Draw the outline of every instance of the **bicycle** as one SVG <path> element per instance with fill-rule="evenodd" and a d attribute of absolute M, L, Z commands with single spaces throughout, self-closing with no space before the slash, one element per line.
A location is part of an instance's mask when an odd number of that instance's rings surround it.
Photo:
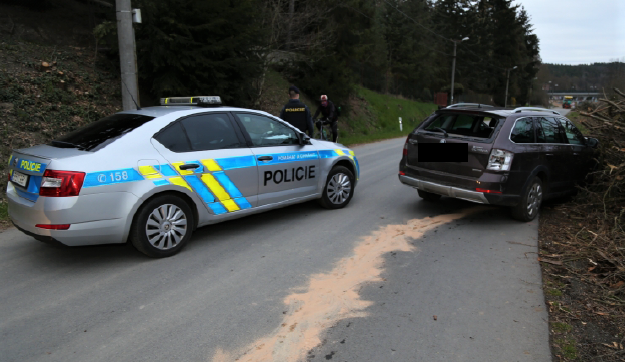
<path fill-rule="evenodd" d="M 322 119 L 316 119 L 314 120 L 317 127 L 314 136 L 315 139 L 318 139 L 332 142 L 332 131 L 330 125 L 331 125 L 331 121 L 326 118 Z"/>

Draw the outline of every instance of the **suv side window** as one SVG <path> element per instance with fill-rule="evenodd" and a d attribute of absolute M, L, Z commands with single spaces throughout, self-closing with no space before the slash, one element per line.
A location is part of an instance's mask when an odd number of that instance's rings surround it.
<path fill-rule="evenodd" d="M 187 152 L 191 151 L 190 145 L 186 135 L 179 121 L 169 126 L 162 130 L 153 137 L 162 144 L 168 149 L 174 152 Z"/>
<path fill-rule="evenodd" d="M 533 131 L 533 122 L 532 118 L 522 118 L 517 120 L 512 130 L 511 135 L 511 141 L 515 143 L 534 143 L 535 141 Z"/>
<path fill-rule="evenodd" d="M 538 117 L 537 127 L 543 132 L 537 131 L 537 143 L 566 143 L 565 135 L 558 123 L 554 118 L 550 117 Z"/>
<path fill-rule="evenodd" d="M 294 130 L 275 120 L 265 116 L 245 113 L 236 113 L 236 117 L 240 120 L 250 137 L 252 142 L 255 147 L 262 147 L 284 145 L 295 145 L 299 144 L 299 140 L 298 136 Z"/>
<path fill-rule="evenodd" d="M 565 131 L 565 134 L 570 145 L 571 144 L 584 145 L 585 141 L 584 137 L 580 131 L 573 125 L 571 121 L 567 120 L 568 119 L 558 118 Z"/>
<path fill-rule="evenodd" d="M 203 114 L 184 118 L 181 122 L 190 141 L 193 151 L 199 151 L 234 148 L 241 147 L 239 140 L 231 122 L 226 114 Z"/>

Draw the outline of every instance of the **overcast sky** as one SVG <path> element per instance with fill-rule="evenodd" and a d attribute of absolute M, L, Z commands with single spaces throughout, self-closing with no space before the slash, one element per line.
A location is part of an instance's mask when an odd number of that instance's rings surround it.
<path fill-rule="evenodd" d="M 624 61 L 625 53 L 625 0 L 515 0 L 514 3 L 522 5 L 531 17 L 531 22 L 534 26 L 534 32 L 540 39 L 540 54 L 543 63 L 576 64 L 585 64 L 597 62 L 607 62 L 618 59 Z"/>

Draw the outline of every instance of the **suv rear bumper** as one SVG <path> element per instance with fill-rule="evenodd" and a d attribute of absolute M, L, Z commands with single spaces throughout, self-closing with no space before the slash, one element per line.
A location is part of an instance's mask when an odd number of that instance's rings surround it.
<path fill-rule="evenodd" d="M 404 184 L 420 190 L 454 198 L 460 199 L 477 203 L 494 205 L 509 206 L 514 206 L 518 204 L 520 197 L 515 195 L 500 195 L 490 194 L 449 186 L 434 182 L 415 178 L 404 175 L 399 175 L 400 182 Z"/>

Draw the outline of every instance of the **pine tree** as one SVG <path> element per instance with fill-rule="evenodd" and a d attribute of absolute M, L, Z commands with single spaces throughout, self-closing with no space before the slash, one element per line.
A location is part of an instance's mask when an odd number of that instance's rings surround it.
<path fill-rule="evenodd" d="M 143 0 L 140 4 L 143 14 L 143 24 L 136 27 L 137 48 L 139 73 L 142 81 L 148 83 L 154 96 L 216 95 L 221 96 L 224 102 L 233 105 L 249 105 L 253 97 L 252 81 L 261 73 L 256 49 L 263 39 L 255 13 L 258 0 L 214 0 L 210 1 L 166 0 L 155 2 Z"/>

